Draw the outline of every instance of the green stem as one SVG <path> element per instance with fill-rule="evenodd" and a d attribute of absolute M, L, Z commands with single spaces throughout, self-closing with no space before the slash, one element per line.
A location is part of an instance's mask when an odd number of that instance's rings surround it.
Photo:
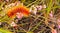
<path fill-rule="evenodd" d="M 43 22 L 40 22 L 37 24 L 36 25 L 31 31 L 33 31 Z"/>
<path fill-rule="evenodd" d="M 32 3 L 27 5 L 27 7 L 28 7 L 37 2 L 38 1 L 40 0 L 37 0 L 33 2 Z"/>

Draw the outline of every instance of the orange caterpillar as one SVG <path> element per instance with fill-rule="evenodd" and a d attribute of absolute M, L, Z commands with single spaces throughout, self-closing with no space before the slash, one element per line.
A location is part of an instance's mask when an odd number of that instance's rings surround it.
<path fill-rule="evenodd" d="M 10 10 L 9 8 L 7 14 L 9 17 L 13 17 L 16 16 L 16 13 L 21 13 L 25 16 L 28 16 L 30 14 L 29 9 L 23 6 L 14 6 L 16 7 L 12 7 Z"/>

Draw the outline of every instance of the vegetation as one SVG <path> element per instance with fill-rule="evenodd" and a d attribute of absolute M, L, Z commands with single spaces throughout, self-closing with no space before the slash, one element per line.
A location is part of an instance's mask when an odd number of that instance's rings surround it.
<path fill-rule="evenodd" d="M 60 32 L 59 28 L 60 30 L 60 15 L 59 17 L 60 13 L 60 0 L 0 0 L 0 32 L 2 33 L 6 33 L 4 32 L 9 33 L 59 33 Z M 11 16 L 13 17 L 10 17 Z"/>

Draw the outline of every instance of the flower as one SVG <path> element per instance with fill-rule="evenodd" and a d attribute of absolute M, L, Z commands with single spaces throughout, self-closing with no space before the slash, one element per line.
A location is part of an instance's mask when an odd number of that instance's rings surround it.
<path fill-rule="evenodd" d="M 43 8 L 46 8 L 46 5 L 43 5 Z"/>
<path fill-rule="evenodd" d="M 12 21 L 11 26 L 14 26 L 12 27 L 17 26 L 14 22 L 13 22 Z"/>
<path fill-rule="evenodd" d="M 53 28 L 52 33 L 56 33 L 58 32 L 54 29 Z"/>
<path fill-rule="evenodd" d="M 42 10 L 43 6 L 42 8 L 42 5 L 38 5 L 37 8 L 37 10 Z"/>
<path fill-rule="evenodd" d="M 60 19 L 57 19 L 57 22 L 60 22 Z"/>
<path fill-rule="evenodd" d="M 59 30 L 60 29 L 60 25 L 58 25 Z"/>
<path fill-rule="evenodd" d="M 4 0 L 7 2 L 9 2 L 9 0 Z"/>
<path fill-rule="evenodd" d="M 18 19 L 22 19 L 23 15 L 22 13 L 17 13 L 16 16 Z"/>
<path fill-rule="evenodd" d="M 14 6 L 16 7 L 11 7 L 13 8 L 9 9 L 8 8 L 7 15 L 12 18 L 13 17 L 15 17 L 17 13 L 22 13 L 24 17 L 25 16 L 28 16 L 30 14 L 29 9 L 24 6 Z"/>
<path fill-rule="evenodd" d="M 60 19 L 57 19 L 58 28 L 60 29 Z"/>
<path fill-rule="evenodd" d="M 30 9 L 30 13 L 31 11 L 35 16 L 37 12 L 37 9 L 33 4 Z"/>
<path fill-rule="evenodd" d="M 15 28 L 16 30 L 18 26 L 15 22 L 14 22 L 12 20 L 11 26 Z"/>
<path fill-rule="evenodd" d="M 53 12 L 51 11 L 49 15 L 51 17 L 53 17 Z"/>

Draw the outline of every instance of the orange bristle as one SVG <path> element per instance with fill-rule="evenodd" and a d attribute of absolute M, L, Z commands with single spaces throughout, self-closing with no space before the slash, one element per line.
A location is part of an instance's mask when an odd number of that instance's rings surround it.
<path fill-rule="evenodd" d="M 29 13 L 29 9 L 23 6 L 14 6 L 16 7 L 12 7 L 12 8 L 8 10 L 7 14 L 9 17 L 13 17 L 17 14 L 16 13 L 20 12 L 19 13 L 21 12 L 25 17 L 25 15 L 29 15 L 30 11 Z"/>

